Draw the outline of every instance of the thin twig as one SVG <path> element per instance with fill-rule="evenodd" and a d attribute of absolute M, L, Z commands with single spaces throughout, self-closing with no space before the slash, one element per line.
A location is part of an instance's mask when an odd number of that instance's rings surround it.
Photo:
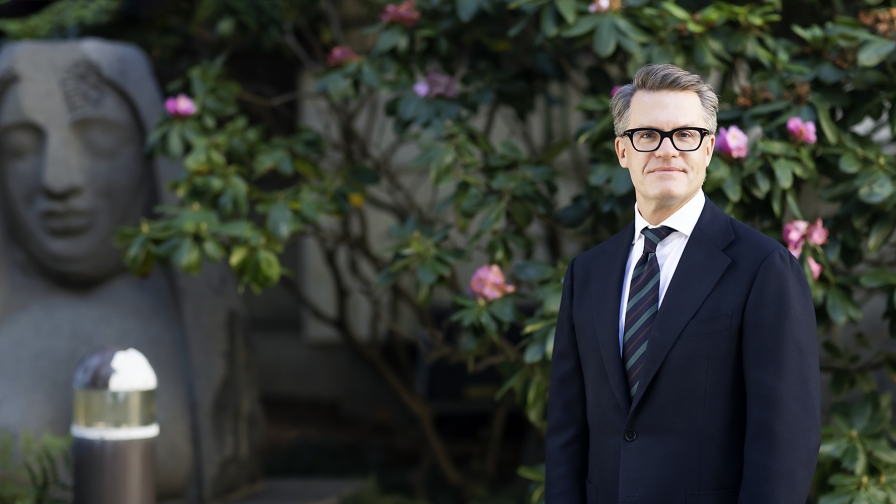
<path fill-rule="evenodd" d="M 284 40 L 289 47 L 302 63 L 306 70 L 310 70 L 316 68 L 318 65 L 305 49 L 301 45 L 295 36 L 292 30 L 292 26 L 288 23 L 284 23 Z"/>
<path fill-rule="evenodd" d="M 293 92 L 282 94 L 272 98 L 267 98 L 244 90 L 239 93 L 239 98 L 249 102 L 268 107 L 276 107 L 297 99 L 299 98 L 299 92 Z"/>
<path fill-rule="evenodd" d="M 346 43 L 338 13 L 332 1 L 327 0 L 323 2 L 324 11 L 330 25 L 330 28 L 334 38 L 340 46 Z"/>

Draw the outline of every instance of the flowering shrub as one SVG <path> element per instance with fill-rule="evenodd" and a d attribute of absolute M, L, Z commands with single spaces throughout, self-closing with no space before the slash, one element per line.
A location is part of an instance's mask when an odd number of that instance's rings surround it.
<path fill-rule="evenodd" d="M 331 50 L 327 57 L 327 63 L 329 67 L 337 67 L 346 63 L 358 61 L 360 58 L 350 46 L 334 46 Z"/>
<path fill-rule="evenodd" d="M 182 93 L 175 97 L 170 97 L 165 100 L 165 108 L 168 114 L 173 117 L 187 117 L 193 115 L 196 111 L 196 106 L 192 99 Z"/>
<path fill-rule="evenodd" d="M 804 142 L 810 144 L 814 144 L 817 140 L 815 123 L 812 121 L 803 121 L 798 117 L 791 117 L 787 122 L 787 128 L 792 137 L 798 141 Z"/>
<path fill-rule="evenodd" d="M 444 97 L 449 99 L 453 99 L 457 97 L 457 85 L 456 80 L 452 76 L 440 74 L 435 72 L 430 72 L 425 79 L 414 84 L 413 89 L 416 94 L 421 97 Z"/>
<path fill-rule="evenodd" d="M 499 266 L 494 264 L 483 266 L 477 269 L 470 282 L 470 289 L 477 298 L 493 301 L 502 297 L 506 294 L 515 292 L 515 286 L 506 283 L 505 277 Z"/>
<path fill-rule="evenodd" d="M 386 6 L 384 10 L 380 15 L 380 19 L 386 23 L 395 23 L 404 25 L 411 28 L 416 26 L 420 18 L 421 14 L 415 7 L 415 0 L 406 0 L 400 4 L 390 4 Z"/>
<path fill-rule="evenodd" d="M 692 11 L 672 1 L 474 0 L 408 2 L 386 6 L 368 32 L 376 40 L 357 57 L 324 48 L 345 46 L 344 27 L 327 5 L 288 12 L 289 2 L 239 3 L 247 9 L 280 9 L 255 25 L 286 30 L 269 41 L 305 68 L 318 68 L 316 90 L 335 124 L 325 131 L 289 126 L 256 111 L 264 102 L 283 115 L 294 109 L 260 99 L 230 79 L 221 64 L 196 65 L 173 87 L 196 99 L 196 111 L 165 118 L 150 135 L 149 144 L 155 154 L 184 158 L 185 173 L 172 184 L 182 203 L 121 234 L 127 264 L 142 275 L 158 261 L 196 272 L 204 261 L 227 260 L 245 287 L 259 291 L 282 281 L 316 318 L 332 327 L 352 350 L 372 365 L 416 421 L 443 478 L 468 497 L 488 482 L 490 454 L 485 449 L 476 465 L 462 466 L 472 455 L 452 453 L 439 434 L 430 406 L 397 356 L 413 345 L 429 360 L 465 362 L 471 372 L 496 369 L 505 380 L 497 398 L 512 396 L 538 431 L 544 428 L 550 363 L 563 274 L 570 257 L 616 233 L 633 219 L 634 194 L 628 173 L 616 165 L 608 97 L 646 62 L 673 62 L 714 77 L 721 103 L 716 148 L 703 189 L 726 212 L 781 240 L 803 264 L 817 309 L 823 362 L 835 400 L 861 395 L 863 401 L 833 405 L 813 493 L 823 503 L 862 501 L 886 489 L 896 470 L 891 442 L 889 398 L 875 393 L 874 370 L 896 371 L 896 356 L 856 335 L 857 347 L 836 328 L 862 319 L 866 293 L 883 300 L 889 335 L 896 335 L 896 275 L 892 253 L 882 254 L 896 229 L 895 157 L 873 140 L 879 131 L 896 132 L 896 91 L 882 83 L 896 82 L 896 44 L 886 11 L 848 1 L 786 11 L 775 0 L 753 4 L 696 2 Z M 281 268 L 277 253 L 298 236 L 317 244 L 338 295 L 331 311 L 301 293 Z M 346 300 L 352 292 L 370 305 L 369 335 L 346 322 L 354 315 Z M 373 211 L 392 222 L 387 247 L 373 246 L 369 222 Z M 450 299 L 452 337 L 430 314 L 434 304 Z M 404 176 L 424 172 L 431 186 L 424 192 Z M 413 313 L 412 332 L 395 323 L 394 313 Z M 485 262 L 470 282 L 467 294 L 466 273 Z M 538 467 L 520 473 L 541 482 Z M 395 154 L 414 151 L 407 165 Z M 217 16 L 234 15 L 222 5 Z M 559 187 L 576 188 L 570 198 Z"/>
<path fill-rule="evenodd" d="M 748 153 L 748 137 L 742 130 L 735 125 L 733 125 L 728 128 L 723 127 L 719 129 L 715 150 L 722 154 L 735 159 L 746 157 Z"/>

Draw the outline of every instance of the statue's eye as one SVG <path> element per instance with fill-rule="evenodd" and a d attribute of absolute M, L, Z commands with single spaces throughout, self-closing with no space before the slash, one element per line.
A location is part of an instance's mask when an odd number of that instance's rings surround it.
<path fill-rule="evenodd" d="M 91 118 L 77 121 L 72 127 L 82 144 L 90 153 L 101 156 L 111 156 L 120 151 L 122 145 L 128 145 L 140 139 L 134 138 L 134 128 L 129 125 L 123 125 L 118 122 L 102 118 Z"/>
<path fill-rule="evenodd" d="M 3 129 L 0 133 L 0 155 L 8 159 L 15 160 L 27 157 L 38 152 L 42 145 L 44 135 L 41 129 L 31 124 L 18 124 Z"/>

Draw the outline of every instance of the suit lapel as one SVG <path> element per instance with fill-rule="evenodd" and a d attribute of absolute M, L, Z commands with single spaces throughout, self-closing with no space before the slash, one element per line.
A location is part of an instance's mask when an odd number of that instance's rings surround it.
<path fill-rule="evenodd" d="M 666 292 L 649 336 L 649 347 L 640 386 L 633 400 L 631 410 L 636 408 L 666 356 L 682 331 L 714 287 L 730 262 L 730 258 L 721 251 L 734 238 L 727 216 L 707 199 L 699 220 L 690 237 Z"/>
<path fill-rule="evenodd" d="M 596 334 L 610 384 L 624 412 L 630 410 L 631 402 L 626 383 L 626 379 L 620 355 L 619 338 L 619 314 L 624 272 L 631 246 L 631 241 L 634 231 L 633 223 L 606 241 L 601 249 L 602 254 L 598 255 L 592 268 L 591 289 L 593 297 L 592 307 Z"/>

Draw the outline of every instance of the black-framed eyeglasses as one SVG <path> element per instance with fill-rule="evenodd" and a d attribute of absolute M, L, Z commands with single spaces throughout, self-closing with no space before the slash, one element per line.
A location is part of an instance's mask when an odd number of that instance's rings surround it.
<path fill-rule="evenodd" d="M 630 129 L 623 132 L 623 136 L 628 136 L 635 150 L 641 152 L 652 152 L 658 150 L 664 138 L 669 138 L 674 148 L 683 152 L 688 152 L 697 150 L 701 146 L 703 139 L 711 132 L 704 128 L 683 127 L 674 129 L 670 131 L 666 131 L 650 128 L 642 128 Z"/>

